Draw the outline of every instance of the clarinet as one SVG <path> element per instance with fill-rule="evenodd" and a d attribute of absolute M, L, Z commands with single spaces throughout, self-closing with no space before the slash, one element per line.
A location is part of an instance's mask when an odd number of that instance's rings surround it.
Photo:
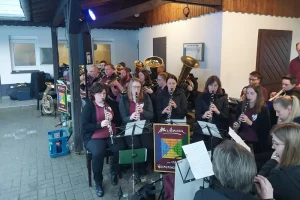
<path fill-rule="evenodd" d="M 249 100 L 247 100 L 243 108 L 241 115 L 244 114 L 245 114 L 245 113 L 247 109 L 249 104 Z M 237 134 L 237 132 L 240 127 L 242 121 L 239 119 L 241 117 L 239 116 L 237 123 L 238 123 L 237 127 L 234 128 L 234 130 Z"/>
<path fill-rule="evenodd" d="M 135 101 L 136 105 L 135 112 L 138 112 L 138 105 L 139 107 L 138 100 L 138 94 L 136 91 L 135 96 L 136 103 Z M 140 112 L 138 118 L 137 120 L 140 120 Z"/>
<path fill-rule="evenodd" d="M 107 125 L 110 136 L 111 140 L 111 144 L 114 144 L 113 136 L 113 132 L 111 124 L 111 122 L 108 118 L 108 113 L 106 104 L 104 102 L 104 110 L 105 120 L 108 120 L 109 122 L 108 127 Z"/>
<path fill-rule="evenodd" d="M 169 122 L 170 122 L 172 111 L 171 100 L 172 102 L 173 96 L 173 88 L 171 88 L 171 90 L 169 94 L 170 94 L 169 104 L 168 105 L 170 109 L 170 112 L 168 114 L 168 118 Z"/>
<path fill-rule="evenodd" d="M 214 103 L 214 93 L 211 93 L 210 102 L 210 106 Z M 212 115 L 208 120 L 209 123 L 211 123 L 213 118 L 212 119 Z M 210 107 L 209 107 L 209 111 L 212 111 Z M 213 113 L 212 114 L 213 116 Z"/>

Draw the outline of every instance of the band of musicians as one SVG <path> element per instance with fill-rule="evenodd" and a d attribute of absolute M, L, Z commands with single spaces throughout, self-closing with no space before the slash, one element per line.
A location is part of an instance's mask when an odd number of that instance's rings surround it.
<path fill-rule="evenodd" d="M 240 86 L 240 97 L 233 106 L 219 77 L 212 74 L 206 81 L 203 88 L 198 88 L 197 80 L 202 77 L 194 77 L 192 70 L 198 68 L 201 64 L 195 59 L 185 55 L 181 59 L 183 66 L 179 76 L 172 75 L 171 67 L 166 68 L 164 62 L 160 57 L 152 56 L 143 61 L 138 60 L 131 64 L 123 62 L 115 65 L 101 61 L 100 65 L 90 67 L 87 74 L 81 74 L 81 89 L 88 92 L 88 97 L 82 110 L 82 121 L 81 128 L 85 148 L 92 153 L 92 167 L 97 196 L 101 197 L 106 193 L 103 181 L 103 170 L 105 153 L 108 148 L 113 154 L 110 166 L 110 182 L 105 184 L 117 185 L 122 172 L 123 165 L 119 164 L 119 152 L 123 150 L 144 148 L 148 150 L 146 162 L 135 164 L 136 175 L 139 180 L 153 171 L 154 155 L 154 145 L 152 125 L 144 128 L 142 134 L 131 137 L 119 137 L 125 130 L 127 123 L 145 120 L 145 124 L 157 123 L 162 124 L 172 124 L 172 119 L 181 120 L 185 119 L 191 130 L 190 143 L 202 141 L 205 143 L 207 150 L 213 150 L 212 163 L 214 174 L 209 188 L 199 189 L 194 195 L 194 200 L 207 199 L 262 199 L 291 200 L 300 199 L 300 86 L 300 42 L 295 46 L 299 56 L 292 60 L 286 74 L 281 78 L 281 91 L 269 91 L 260 84 L 264 77 L 257 71 L 249 72 L 249 85 Z M 205 136 L 197 121 L 214 123 L 222 135 L 222 139 Z M 251 152 L 231 139 L 228 133 L 230 127 L 251 148 Z M 133 65 L 136 69 L 132 71 L 127 65 Z"/>

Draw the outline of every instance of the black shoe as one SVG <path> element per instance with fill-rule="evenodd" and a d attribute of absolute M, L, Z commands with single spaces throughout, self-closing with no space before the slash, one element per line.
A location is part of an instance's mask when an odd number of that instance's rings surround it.
<path fill-rule="evenodd" d="M 112 185 L 117 185 L 118 183 L 118 175 L 114 173 L 111 175 L 111 181 Z"/>
<path fill-rule="evenodd" d="M 102 185 L 97 185 L 96 188 L 96 194 L 98 197 L 102 197 L 104 195 L 104 191 Z"/>

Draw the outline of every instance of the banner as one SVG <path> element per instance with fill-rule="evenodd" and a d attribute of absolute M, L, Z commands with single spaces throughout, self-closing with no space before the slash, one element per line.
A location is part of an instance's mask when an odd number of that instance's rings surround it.
<path fill-rule="evenodd" d="M 58 111 L 61 112 L 68 114 L 68 110 L 67 93 L 67 86 L 65 85 L 60 84 L 56 84 L 57 98 L 58 103 L 57 101 L 57 103 Z"/>
<path fill-rule="evenodd" d="M 190 143 L 190 134 L 189 125 L 182 125 L 160 124 L 154 124 L 154 171 L 159 172 L 168 172 L 175 173 L 175 160 L 181 160 L 183 155 L 182 146 Z"/>

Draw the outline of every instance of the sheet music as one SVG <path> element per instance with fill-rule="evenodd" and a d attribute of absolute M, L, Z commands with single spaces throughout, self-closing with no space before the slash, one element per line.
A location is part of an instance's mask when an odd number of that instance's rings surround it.
<path fill-rule="evenodd" d="M 230 127 L 229 126 L 229 130 L 228 134 L 232 137 L 233 140 L 239 144 L 244 147 L 250 152 L 251 152 L 251 150 L 249 146 L 244 142 L 240 136 L 236 134 L 234 130 Z"/>
<path fill-rule="evenodd" d="M 134 124 L 136 124 L 136 126 L 135 130 L 134 135 L 137 135 L 142 134 L 143 130 L 143 129 L 145 125 L 146 120 L 139 120 L 141 121 L 130 122 L 126 124 L 126 127 L 125 136 L 129 136 L 132 135 L 133 127 Z"/>
<path fill-rule="evenodd" d="M 206 177 L 208 177 L 214 175 L 214 174 L 210 157 L 203 141 L 198 142 L 187 145 L 182 146 L 183 149 L 187 159 L 189 163 L 194 176 L 196 179 L 200 179 Z"/>
<path fill-rule="evenodd" d="M 207 122 L 202 121 L 198 121 L 199 126 L 203 129 L 202 130 L 203 134 L 210 136 L 210 134 L 206 126 L 208 126 L 210 129 L 212 136 L 215 137 L 222 139 L 222 136 L 221 136 L 219 131 L 215 124 L 214 124 Z"/>

